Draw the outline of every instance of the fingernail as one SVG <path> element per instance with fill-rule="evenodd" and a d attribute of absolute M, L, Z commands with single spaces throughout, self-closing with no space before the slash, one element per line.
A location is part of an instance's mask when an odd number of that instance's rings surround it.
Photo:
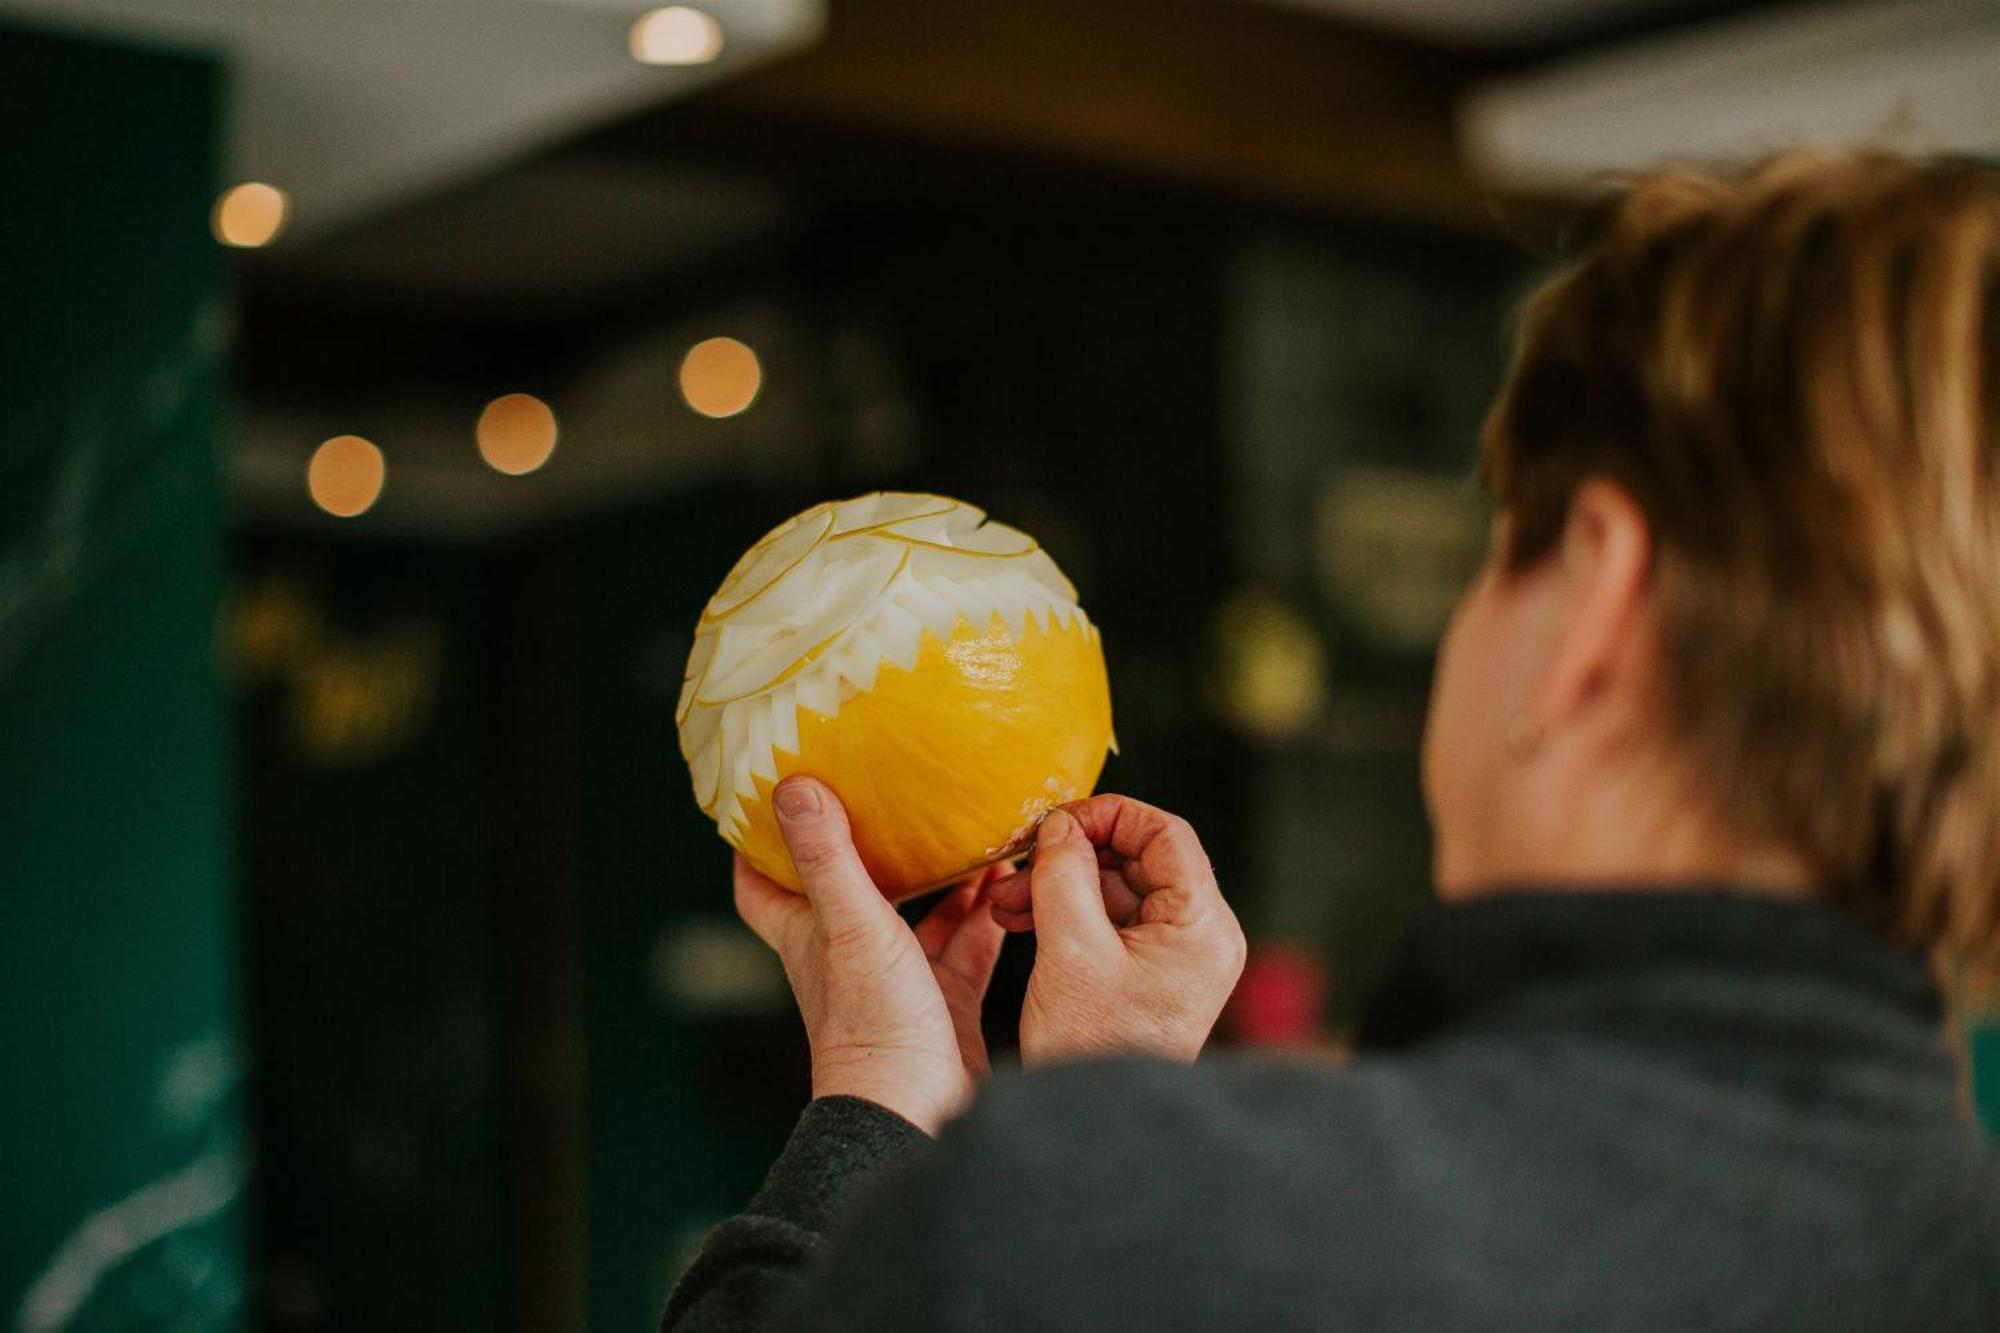
<path fill-rule="evenodd" d="M 1068 837 L 1074 818 L 1061 808 L 1048 811 L 1037 830 L 1037 845 L 1056 843 Z"/>
<path fill-rule="evenodd" d="M 780 816 L 794 819 L 817 814 L 821 808 L 821 800 L 818 790 L 818 784 L 810 779 L 794 778 L 779 785 L 775 793 L 775 805 Z"/>

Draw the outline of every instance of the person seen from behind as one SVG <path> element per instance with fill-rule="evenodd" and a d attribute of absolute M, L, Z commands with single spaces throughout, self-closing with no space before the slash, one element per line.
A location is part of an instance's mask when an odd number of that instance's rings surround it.
<path fill-rule="evenodd" d="M 718 1226 L 668 1302 L 665 1330 L 1727 1329 L 2000 1330 L 2000 1159 L 1970 1119 L 1948 1028 L 2000 971 L 2000 185 L 1978 164 L 1863 153 L 1785 155 L 1736 174 L 1670 169 L 1629 181 L 1580 255 L 1527 303 L 1514 363 L 1484 428 L 1481 466 L 1496 509 L 1488 560 L 1459 605 L 1440 652 L 1423 753 L 1438 905 L 1411 928 L 1343 1067 L 1244 1055 L 1195 1061 L 1242 967 L 1244 938 L 1187 823 L 1125 796 L 1098 795 L 1047 816 L 1027 869 L 979 877 L 910 928 L 866 879 L 835 792 L 798 777 L 776 795 L 803 898 L 737 864 L 738 909 L 783 959 L 811 1038 L 814 1098 L 747 1212 Z M 1033 929 L 1038 947 L 1019 1032 L 1020 1069 L 989 1078 L 979 1008 L 1004 932 Z"/>

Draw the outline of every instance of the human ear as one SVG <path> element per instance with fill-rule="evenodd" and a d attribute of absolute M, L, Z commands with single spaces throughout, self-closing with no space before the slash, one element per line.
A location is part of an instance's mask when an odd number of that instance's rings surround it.
<path fill-rule="evenodd" d="M 1581 484 L 1572 495 L 1558 552 L 1558 603 L 1553 638 L 1533 695 L 1534 722 L 1539 730 L 1556 730 L 1591 703 L 1610 680 L 1642 619 L 1653 554 L 1652 534 L 1642 510 L 1624 487 L 1605 479 L 1590 479 Z"/>

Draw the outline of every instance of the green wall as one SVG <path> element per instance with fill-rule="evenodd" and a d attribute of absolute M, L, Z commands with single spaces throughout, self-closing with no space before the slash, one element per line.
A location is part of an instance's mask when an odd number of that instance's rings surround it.
<path fill-rule="evenodd" d="M 730 906 L 728 850 L 689 797 L 672 718 L 676 692 L 695 620 L 714 582 L 718 553 L 738 549 L 770 520 L 739 497 L 716 496 L 604 522 L 576 535 L 573 570 L 580 596 L 576 628 L 580 821 L 583 1117 L 588 1327 L 594 1330 L 644 1329 L 656 1321 L 667 1292 L 708 1226 L 742 1208 L 809 1095 L 802 1032 L 778 972 L 775 992 L 719 1013 L 694 1011 L 658 986 L 661 970 L 689 940 L 742 933 Z"/>
<path fill-rule="evenodd" d="M 1975 1098 L 1981 1116 L 1988 1129 L 1995 1137 L 2000 1138 L 2000 1024 L 1994 1024 L 1975 1031 L 1972 1038 Z"/>
<path fill-rule="evenodd" d="M 9 1185 L 0 1220 L 0 1318 L 19 1328 L 234 1327 L 241 1315 L 242 1274 L 234 1217 L 244 1163 L 236 1125 L 222 707 L 213 652 L 221 560 L 215 246 L 206 233 L 222 83 L 211 61 L 0 28 L 0 117 L 8 139 L 0 229 L 0 597 L 0 847 L 6 848 L 6 930 L 0 933 L 0 1036 L 9 1091 L 0 1100 L 0 1175 Z"/>
<path fill-rule="evenodd" d="M 507 603 L 483 553 L 294 533 L 237 533 L 229 598 L 237 613 L 233 727 L 239 776 L 237 878 L 245 936 L 245 1032 L 255 1056 L 246 1102 L 260 1162 L 251 1239 L 274 1329 L 540 1329 L 506 1317 L 502 1072 L 507 1040 L 494 901 L 505 836 L 492 803 L 509 785 L 489 702 L 517 647 L 490 630 L 489 607 Z"/>

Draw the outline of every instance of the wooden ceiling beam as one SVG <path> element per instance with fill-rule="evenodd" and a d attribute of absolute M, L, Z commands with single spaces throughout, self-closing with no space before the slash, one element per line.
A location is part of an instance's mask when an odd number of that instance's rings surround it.
<path fill-rule="evenodd" d="M 1265 202 L 1369 214 L 1464 229 L 1491 230 L 1485 196 L 1460 161 L 1455 142 L 1456 99 L 1475 69 L 1464 57 L 1277 6 L 1230 0 L 829 0 L 829 28 L 822 44 L 752 72 L 695 99 L 704 109 L 802 121 L 819 128 L 1012 150 L 1136 172 Z"/>

